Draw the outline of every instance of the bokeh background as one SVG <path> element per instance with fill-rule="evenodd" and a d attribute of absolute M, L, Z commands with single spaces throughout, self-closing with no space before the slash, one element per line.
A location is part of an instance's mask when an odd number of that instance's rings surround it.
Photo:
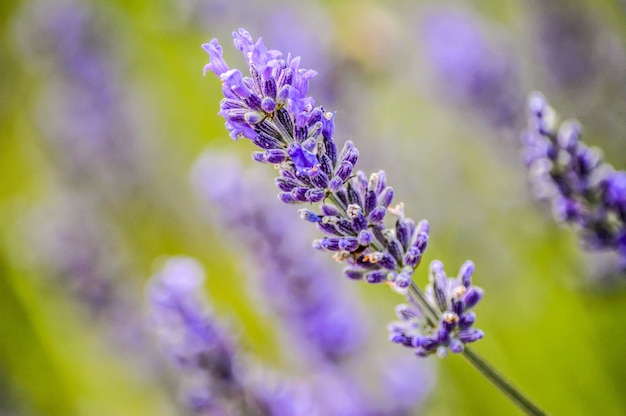
<path fill-rule="evenodd" d="M 179 415 L 187 412 L 178 400 L 176 373 L 160 355 L 145 319 L 145 284 L 165 256 L 186 255 L 197 258 L 207 271 L 206 288 L 216 319 L 228 323 L 242 351 L 275 371 L 289 373 L 289 349 L 275 335 L 278 326 L 253 290 L 246 264 L 247 253 L 211 213 L 221 209 L 198 197 L 189 177 L 192 164 L 204 150 L 235 156 L 244 165 L 267 173 L 272 168 L 251 163 L 252 144 L 232 142 L 217 114 L 221 94 L 218 79 L 201 71 L 208 58 L 199 45 L 219 37 L 230 65 L 245 68 L 241 55 L 232 47 L 230 32 L 244 26 L 270 47 L 302 56 L 304 66 L 320 73 L 311 82 L 311 95 L 328 110 L 336 110 L 337 141 L 353 140 L 361 152 L 360 168 L 368 172 L 384 168 L 409 217 L 430 220 L 432 232 L 425 263 L 440 258 L 451 274 L 468 258 L 476 263 L 475 283 L 486 290 L 475 324 L 487 334 L 474 348 L 552 414 L 624 414 L 626 410 L 626 325 L 626 289 L 610 255 L 582 253 L 573 232 L 554 223 L 549 208 L 532 200 L 521 155 L 519 135 L 525 125 L 524 100 L 529 91 L 540 89 L 564 118 L 576 117 L 583 123 L 585 142 L 603 149 L 606 160 L 620 170 L 626 167 L 626 3 L 617 0 L 559 1 L 313 1 L 167 0 L 143 1 L 13 0 L 0 6 L 0 415 Z M 461 357 L 451 356 L 426 368 L 433 384 L 431 392 L 415 409 L 415 414 L 450 415 L 502 415 L 520 412 Z M 334 264 L 341 289 L 362 300 L 373 344 L 391 356 L 411 353 L 386 343 L 386 322 L 394 319 L 393 307 L 402 299 L 384 287 L 344 281 L 339 264 Z M 415 277 L 425 285 L 426 266 Z"/>

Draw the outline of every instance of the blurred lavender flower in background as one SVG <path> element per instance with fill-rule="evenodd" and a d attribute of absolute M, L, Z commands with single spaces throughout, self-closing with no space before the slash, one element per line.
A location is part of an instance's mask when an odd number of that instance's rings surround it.
<path fill-rule="evenodd" d="M 626 172 L 616 170 L 603 160 L 599 150 L 587 147 L 581 140 L 581 125 L 575 119 L 559 122 L 557 114 L 540 93 L 532 93 L 528 99 L 529 121 L 529 128 L 522 138 L 525 149 L 525 162 L 528 167 L 534 191 L 537 198 L 551 201 L 554 214 L 559 221 L 573 224 L 580 235 L 584 248 L 591 250 L 613 250 L 620 254 L 622 270 L 626 270 Z"/>
<path fill-rule="evenodd" d="M 28 248 L 29 263 L 46 277 L 45 283 L 69 295 L 86 313 L 82 314 L 90 325 L 102 326 L 108 334 L 107 339 L 115 341 L 110 348 L 140 354 L 135 358 L 144 357 L 144 369 L 150 368 L 151 350 L 140 315 L 139 301 L 141 292 L 140 287 L 134 284 L 130 262 L 119 235 L 93 199 L 75 192 L 59 190 L 53 200 L 34 209 L 22 218 L 21 232 Z"/>
<path fill-rule="evenodd" d="M 207 152 L 197 160 L 193 170 L 194 185 L 202 196 L 210 201 L 217 211 L 213 217 L 214 224 L 226 233 L 238 250 L 245 250 L 252 263 L 248 273 L 256 277 L 263 298 L 267 299 L 276 315 L 281 317 L 293 335 L 293 340 L 301 344 L 298 348 L 309 357 L 317 355 L 324 361 L 338 361 L 362 347 L 367 331 L 362 311 L 351 296 L 337 285 L 333 270 L 323 260 L 310 250 L 311 240 L 308 227 L 294 216 L 292 210 L 275 204 L 275 200 L 267 197 L 266 176 L 254 170 L 244 170 L 232 156 Z"/>
<path fill-rule="evenodd" d="M 254 169 L 244 170 L 233 156 L 207 151 L 196 162 L 192 174 L 198 192 L 212 204 L 215 211 L 211 217 L 216 227 L 224 231 L 239 254 L 250 261 L 247 274 L 256 279 L 255 285 L 260 291 L 259 306 L 267 304 L 280 322 L 280 326 L 290 339 L 286 345 L 295 344 L 297 348 L 289 347 L 288 351 L 301 357 L 312 375 L 315 394 L 325 406 L 327 414 L 346 415 L 404 414 L 417 406 L 430 390 L 432 383 L 430 371 L 414 362 L 399 360 L 392 354 L 377 353 L 383 372 L 372 365 L 374 356 L 366 351 L 365 340 L 367 318 L 362 309 L 336 279 L 335 272 L 310 247 L 312 238 L 310 230 L 288 207 L 275 204 L 275 200 L 269 197 L 268 178 Z M 365 361 L 376 374 L 367 384 L 348 367 L 363 367 Z M 373 395 L 366 392 L 367 387 L 377 393 Z"/>
<path fill-rule="evenodd" d="M 599 75 L 600 65 L 606 65 L 606 47 L 601 44 L 605 40 L 601 34 L 601 29 L 594 21 L 590 13 L 581 6 L 568 2 L 550 0 L 536 2 L 531 10 L 533 14 L 537 41 L 537 47 L 532 49 L 538 54 L 537 63 L 542 67 L 546 74 L 549 82 L 553 85 L 561 87 L 581 87 Z"/>
<path fill-rule="evenodd" d="M 29 3 L 25 6 L 16 24 L 18 45 L 31 70 L 37 70 L 43 77 L 43 91 L 36 109 L 36 123 L 50 156 L 66 179 L 76 186 L 93 187 L 111 199 L 126 197 L 135 189 L 140 178 L 141 162 L 138 138 L 133 128 L 127 101 L 128 97 L 123 84 L 123 55 L 109 24 L 100 8 L 81 2 L 67 0 L 50 2 L 37 0 Z"/>
<path fill-rule="evenodd" d="M 523 100 L 517 66 L 510 54 L 503 48 L 490 42 L 483 25 L 478 21 L 478 17 L 470 13 L 453 9 L 436 9 L 425 14 L 420 21 L 418 38 L 421 42 L 424 50 L 426 64 L 432 68 L 439 87 L 446 97 L 476 112 L 487 122 L 497 128 L 507 128 L 513 131 L 521 127 L 523 120 L 520 115 L 523 107 Z"/>
<path fill-rule="evenodd" d="M 216 323 L 209 313 L 207 301 L 202 294 L 204 273 L 198 262 L 189 257 L 172 257 L 167 260 L 163 266 L 152 278 L 147 288 L 150 323 L 156 331 L 161 348 L 171 361 L 183 374 L 184 385 L 182 392 L 184 403 L 197 415 L 265 415 L 310 414 L 302 410 L 312 410 L 306 401 L 299 402 L 300 396 L 285 385 L 279 387 L 290 390 L 290 394 L 280 393 L 268 380 L 264 380 L 265 386 L 256 386 L 250 384 L 236 352 L 232 335 Z"/>
<path fill-rule="evenodd" d="M 530 39 L 534 41 L 530 51 L 534 70 L 538 79 L 532 88 L 537 88 L 556 99 L 565 95 L 586 98 L 563 100 L 568 110 L 585 121 L 588 136 L 607 152 L 615 155 L 612 163 L 621 164 L 626 163 L 622 150 L 625 136 L 623 127 L 626 111 L 626 71 L 626 52 L 623 41 L 623 24 L 607 22 L 604 18 L 602 9 L 584 2 L 570 2 L 559 0 L 535 2 L 529 15 L 532 27 Z"/>

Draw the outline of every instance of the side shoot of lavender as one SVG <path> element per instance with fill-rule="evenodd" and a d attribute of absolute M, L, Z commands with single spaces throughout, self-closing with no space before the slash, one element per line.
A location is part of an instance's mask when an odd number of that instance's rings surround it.
<path fill-rule="evenodd" d="M 300 57 L 283 56 L 281 52 L 267 49 L 260 38 L 255 42 L 247 31 L 240 29 L 233 33 L 235 46 L 243 53 L 250 70 L 250 77 L 246 77 L 237 69 L 231 69 L 223 58 L 222 48 L 215 38 L 202 47 L 211 57 L 203 72 L 212 71 L 221 79 L 224 98 L 221 102 L 219 114 L 226 119 L 226 127 L 233 139 L 247 138 L 262 150 L 253 153 L 253 159 L 259 162 L 273 164 L 279 172 L 274 184 L 280 189 L 279 199 L 288 204 L 319 204 L 319 212 L 306 208 L 299 210 L 301 218 L 316 225 L 326 236 L 312 242 L 316 249 L 333 252 L 334 259 L 345 264 L 344 273 L 348 278 L 373 283 L 386 283 L 393 289 L 406 297 L 407 304 L 397 307 L 398 322 L 390 325 L 390 340 L 411 349 L 420 357 L 436 354 L 443 358 L 448 352 L 461 353 L 524 411 L 530 414 L 545 414 L 466 345 L 482 338 L 483 332 L 472 327 L 477 317 L 471 309 L 482 299 L 483 290 L 472 285 L 473 263 L 467 260 L 456 278 L 448 278 L 440 261 L 434 260 L 430 266 L 430 282 L 424 292 L 411 278 L 419 264 L 428 244 L 429 226 L 427 221 L 416 222 L 405 216 L 403 202 L 391 207 L 394 194 L 382 170 L 367 176 L 363 171 L 354 171 L 359 153 L 352 141 L 347 141 L 340 152 L 333 136 L 335 114 L 315 105 L 314 99 L 308 96 L 309 81 L 317 72 L 300 67 Z M 394 227 L 387 227 L 384 222 L 388 212 L 395 218 Z M 283 230 L 287 239 L 290 230 Z"/>
<path fill-rule="evenodd" d="M 626 272 L 626 172 L 616 170 L 603 160 L 599 150 L 587 147 L 581 140 L 581 125 L 575 120 L 558 121 L 558 116 L 542 94 L 535 92 L 528 98 L 529 127 L 523 136 L 524 154 L 535 196 L 551 202 L 554 215 L 558 221 L 572 225 L 579 234 L 583 247 L 588 250 L 611 250 L 619 254 L 621 270 Z"/>

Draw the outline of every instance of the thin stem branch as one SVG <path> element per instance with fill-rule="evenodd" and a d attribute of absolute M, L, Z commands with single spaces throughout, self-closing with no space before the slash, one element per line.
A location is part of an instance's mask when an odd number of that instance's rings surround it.
<path fill-rule="evenodd" d="M 463 353 L 464 357 L 477 369 L 522 410 L 529 415 L 543 416 L 548 414 L 537 406 L 518 389 L 513 385 L 501 374 L 483 358 L 466 345 Z"/>
<path fill-rule="evenodd" d="M 463 353 L 464 357 L 490 381 L 522 410 L 529 415 L 540 416 L 547 414 L 537 406 L 518 389 L 495 369 L 493 366 L 466 345 Z M 439 317 L 433 307 L 427 300 L 422 290 L 412 281 L 409 290 L 408 298 L 412 303 L 417 302 L 422 307 L 420 308 L 427 316 L 425 317 L 435 325 L 438 321 Z"/>
<path fill-rule="evenodd" d="M 414 300 L 418 302 L 418 308 L 424 312 L 427 315 L 426 318 L 433 327 L 436 327 L 438 323 L 440 318 L 437 313 L 432 306 L 428 301 L 424 293 L 420 288 L 415 282 L 411 280 L 408 296 L 409 300 L 413 301 Z"/>

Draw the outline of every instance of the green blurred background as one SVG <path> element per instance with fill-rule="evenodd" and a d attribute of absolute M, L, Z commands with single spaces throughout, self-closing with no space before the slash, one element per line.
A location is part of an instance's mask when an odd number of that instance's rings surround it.
<path fill-rule="evenodd" d="M 487 334 L 474 348 L 553 415 L 626 414 L 626 327 L 620 320 L 626 312 L 626 294 L 622 276 L 612 273 L 610 257 L 580 252 L 574 233 L 553 223 L 549 209 L 531 199 L 518 142 L 523 123 L 523 99 L 530 90 L 540 89 L 564 117 L 575 116 L 583 123 L 585 142 L 604 148 L 606 159 L 618 169 L 626 167 L 626 5 L 617 1 L 482 1 L 458 2 L 364 1 L 314 2 L 177 0 L 77 2 L 51 0 L 2 2 L 0 13 L 0 346 L 0 415 L 184 415 L 176 399 L 174 377 L 145 358 L 157 353 L 149 336 L 143 333 L 143 285 L 161 256 L 183 254 L 197 257 L 208 271 L 206 288 L 217 315 L 237 327 L 242 349 L 279 369 L 285 362 L 273 336 L 273 325 L 241 288 L 240 256 L 207 221 L 189 183 L 189 168 L 206 147 L 234 153 L 251 166 L 251 145 L 230 140 L 217 113 L 221 96 L 219 81 L 211 74 L 201 76 L 208 58 L 199 45 L 218 36 L 231 66 L 243 67 L 243 60 L 232 46 L 230 32 L 242 26 L 265 39 L 267 46 L 303 56 L 303 66 L 320 72 L 311 84 L 311 95 L 328 110 L 336 110 L 337 141 L 354 140 L 361 153 L 360 167 L 367 171 L 385 169 L 409 217 L 430 219 L 432 234 L 425 262 L 441 258 L 451 274 L 468 258 L 476 263 L 475 283 L 486 290 L 476 325 Z M 424 32 L 434 11 L 459 13 L 474 21 L 484 39 L 485 56 L 503 58 L 514 70 L 482 81 L 501 85 L 477 105 L 430 62 Z M 459 356 L 437 362 L 437 384 L 419 413 L 437 415 L 499 415 L 520 413 Z M 387 312 L 372 336 L 387 337 L 384 322 L 394 319 L 393 308 L 401 299 L 381 286 L 351 285 L 370 309 Z M 506 93 L 505 104 L 520 111 L 504 121 L 492 119 Z M 85 133 L 99 126 L 110 131 L 99 143 L 85 143 Z M 74 19 L 53 21 L 67 7 L 80 9 L 80 26 Z M 131 322 L 129 334 L 115 330 L 118 322 Z M 91 63 L 73 73 L 82 57 Z M 473 70 L 470 64 L 456 66 L 464 74 Z M 426 266 L 415 277 L 424 285 Z M 93 94 L 107 102 L 92 104 Z"/>

